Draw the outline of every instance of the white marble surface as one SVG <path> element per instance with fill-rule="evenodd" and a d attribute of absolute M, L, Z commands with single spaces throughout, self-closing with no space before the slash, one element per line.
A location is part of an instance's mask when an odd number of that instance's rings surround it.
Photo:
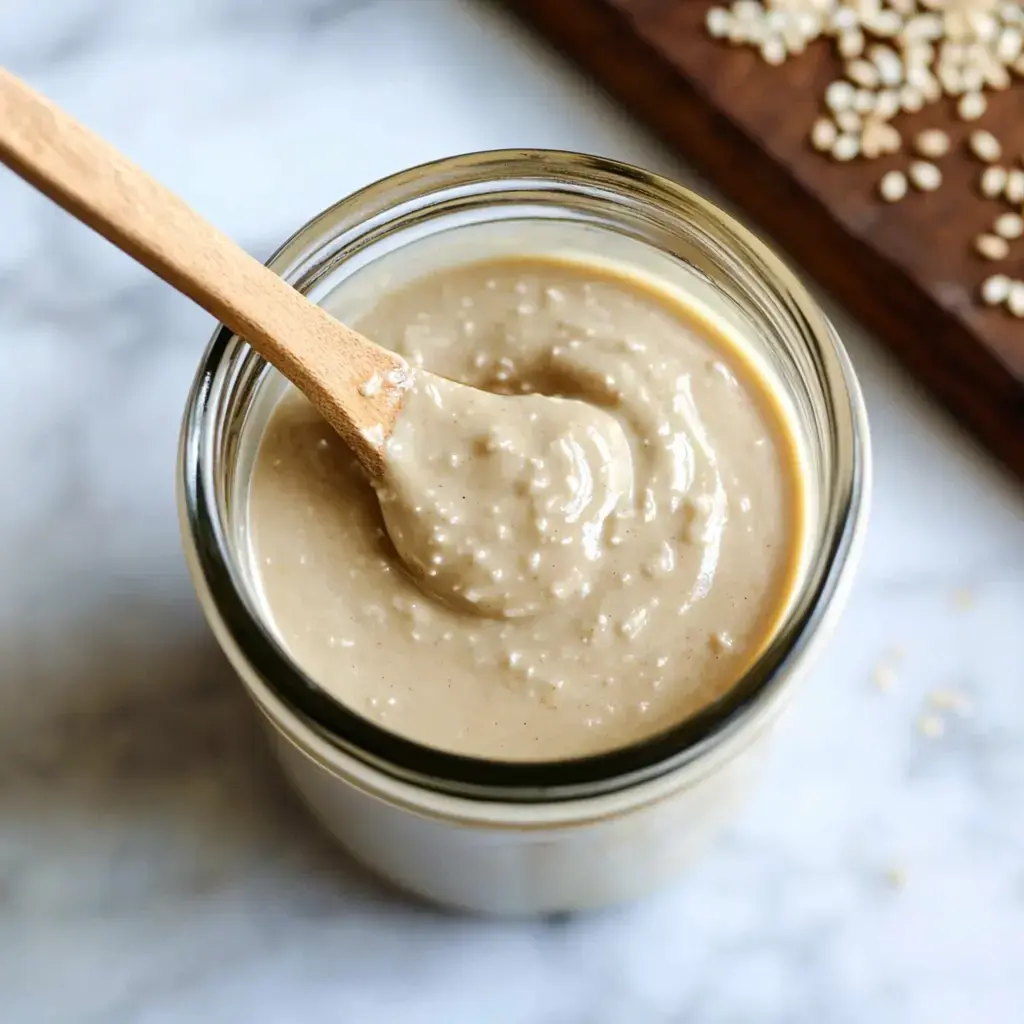
<path fill-rule="evenodd" d="M 859 584 L 832 651 L 786 726 L 760 796 L 715 854 L 672 890 L 631 908 L 571 920 L 481 924 L 411 905 L 379 887 L 334 852 L 282 787 L 248 710 L 202 624 L 179 554 L 173 499 L 173 464 L 179 409 L 212 324 L 208 318 L 5 173 L 0 175 L 0 348 L 8 368 L 0 384 L 0 1019 L 11 1024 L 346 1021 L 470 1024 L 850 1024 L 1012 1024 L 1024 1018 L 1024 496 L 906 382 L 861 330 L 838 317 L 867 391 L 877 444 L 876 510 Z M 0 59 L 123 147 L 256 253 L 264 255 L 302 220 L 352 188 L 411 163 L 465 149 L 541 144 L 609 153 L 694 179 L 578 76 L 494 9 L 468 0 L 7 0 L 0 8 Z M 971 714 L 944 713 L 946 735 L 928 739 L 917 725 L 937 687 L 969 694 Z M 891 693 L 878 692 L 871 675 L 894 645 L 906 651 Z"/>

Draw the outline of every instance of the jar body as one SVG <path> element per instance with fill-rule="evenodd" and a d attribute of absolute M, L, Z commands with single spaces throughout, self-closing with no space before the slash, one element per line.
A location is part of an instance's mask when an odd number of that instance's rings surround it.
<path fill-rule="evenodd" d="M 614 904 L 637 898 L 670 882 L 706 848 L 735 815 L 752 788 L 767 745 L 770 725 L 731 757 L 693 777 L 677 779 L 671 791 L 645 801 L 641 792 L 629 806 L 603 814 L 597 801 L 582 821 L 507 824 L 501 805 L 493 806 L 490 820 L 461 821 L 447 813 L 431 814 L 425 806 L 417 814 L 359 788 L 306 754 L 275 727 L 272 734 L 276 753 L 290 781 L 322 824 L 354 858 L 396 886 L 425 900 L 472 913 L 521 916 L 571 912 Z"/>
<path fill-rule="evenodd" d="M 729 759 L 691 779 L 683 780 L 668 794 L 601 817 L 598 805 L 589 809 L 595 816 L 579 822 L 544 823 L 529 827 L 504 824 L 501 806 L 494 806 L 492 820 L 458 821 L 445 814 L 414 813 L 358 788 L 305 754 L 275 728 L 272 733 L 275 750 L 288 778 L 321 823 L 355 859 L 396 886 L 425 900 L 472 913 L 521 916 L 573 912 L 635 899 L 668 883 L 701 854 L 733 816 L 751 790 L 766 749 L 767 729 Z"/>
<path fill-rule="evenodd" d="M 752 785 L 776 718 L 824 644 L 844 603 L 864 533 L 871 484 L 865 409 L 848 361 L 821 312 L 775 259 L 729 219 L 687 192 L 620 165 L 563 154 L 508 153 L 458 158 L 389 179 L 343 202 L 302 229 L 268 264 L 318 302 L 332 295 L 331 310 L 344 319 L 356 319 L 384 287 L 403 280 L 404 255 L 429 242 L 432 262 L 453 265 L 492 256 L 588 252 L 659 276 L 697 295 L 711 312 L 764 347 L 764 361 L 781 387 L 788 388 L 812 446 L 821 493 L 816 495 L 818 584 L 806 597 L 806 614 L 762 688 L 743 710 L 674 761 L 571 790 L 535 783 L 527 798 L 474 783 L 472 766 L 459 787 L 331 731 L 310 707 L 292 701 L 279 680 L 301 674 L 274 644 L 247 559 L 245 521 L 247 473 L 276 392 L 265 367 L 241 342 L 221 331 L 211 344 L 191 397 L 183 428 L 179 495 L 185 548 L 197 593 L 218 639 L 268 723 L 275 751 L 292 783 L 319 819 L 353 856 L 396 885 L 429 900 L 474 912 L 518 915 L 569 911 L 627 900 L 665 883 L 698 854 L 731 817 Z M 677 237 L 707 217 L 706 235 L 677 244 Z M 786 335 L 791 304 L 796 306 L 792 339 Z"/>

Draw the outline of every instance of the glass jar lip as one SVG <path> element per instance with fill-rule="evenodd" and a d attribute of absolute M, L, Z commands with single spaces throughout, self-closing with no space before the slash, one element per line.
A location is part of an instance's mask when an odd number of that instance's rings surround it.
<path fill-rule="evenodd" d="M 624 193 L 640 185 L 648 203 L 685 199 L 768 268 L 774 284 L 809 325 L 830 398 L 847 420 L 846 474 L 838 485 L 839 514 L 819 561 L 823 570 L 805 595 L 799 615 L 782 628 L 749 672 L 720 700 L 665 731 L 623 747 L 588 756 L 556 761 L 500 761 L 443 751 L 390 732 L 332 698 L 298 666 L 247 603 L 232 565 L 231 546 L 219 516 L 216 483 L 208 462 L 212 446 L 208 434 L 220 370 L 233 355 L 249 346 L 222 325 L 216 330 L 200 364 L 185 410 L 180 451 L 179 482 L 186 541 L 191 543 L 197 585 L 208 594 L 220 627 L 272 695 L 327 744 L 400 780 L 438 792 L 495 802 L 547 802 L 608 793 L 659 776 L 692 762 L 739 730 L 779 689 L 791 665 L 810 642 L 830 606 L 850 556 L 866 494 L 867 441 L 857 383 L 838 338 L 803 285 L 762 241 L 700 195 L 654 173 L 607 158 L 554 150 L 494 150 L 441 159 L 384 178 L 335 203 L 301 227 L 268 259 L 268 266 L 285 274 L 299 249 L 319 248 L 333 240 L 346 214 L 383 216 L 396 208 L 394 196 L 426 198 L 458 183 L 508 185 L 516 180 L 587 183 Z"/>

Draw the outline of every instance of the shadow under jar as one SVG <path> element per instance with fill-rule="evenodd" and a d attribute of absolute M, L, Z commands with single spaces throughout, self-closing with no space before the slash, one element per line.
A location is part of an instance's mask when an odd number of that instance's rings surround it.
<path fill-rule="evenodd" d="M 865 528 L 870 490 L 869 441 L 864 406 L 851 366 L 831 326 L 802 285 L 769 249 L 711 203 L 663 178 L 606 159 L 560 152 L 503 151 L 452 158 L 397 174 L 347 198 L 300 229 L 269 261 L 270 268 L 347 322 L 356 322 L 384 292 L 423 272 L 425 253 L 432 271 L 493 258 L 537 255 L 610 261 L 689 295 L 745 345 L 785 401 L 802 450 L 806 493 L 806 551 L 789 608 L 757 662 L 723 698 L 664 732 L 607 753 L 561 761 L 501 761 L 453 754 L 398 736 L 341 704 L 304 673 L 279 642 L 260 594 L 246 530 L 249 484 L 258 444 L 286 382 L 241 340 L 221 327 L 206 352 L 186 407 L 180 450 L 179 503 L 185 549 L 195 587 L 217 638 L 265 718 L 282 767 L 315 814 L 354 856 L 397 885 L 432 901 L 481 913 L 537 914 L 600 906 L 637 896 L 673 878 L 731 817 L 755 776 L 773 721 L 831 632 L 846 597 Z"/>

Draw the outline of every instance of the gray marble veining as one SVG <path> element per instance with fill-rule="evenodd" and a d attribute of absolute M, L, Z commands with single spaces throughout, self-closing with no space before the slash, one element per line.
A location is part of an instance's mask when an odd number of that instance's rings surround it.
<path fill-rule="evenodd" d="M 176 432 L 185 392 L 212 325 L 207 317 L 3 172 L 0 176 L 0 348 L 7 362 L 0 392 L 0 1020 L 14 1024 L 161 1024 L 189 1019 L 260 1024 L 300 1020 L 517 1024 L 961 1024 L 1015 1024 L 1024 1000 L 1024 496 L 909 385 L 858 326 L 835 312 L 867 391 L 878 453 L 875 514 L 860 580 L 834 645 L 787 722 L 760 794 L 723 843 L 678 886 L 635 907 L 575 919 L 497 924 L 459 919 L 403 901 L 346 861 L 308 820 L 270 762 L 257 724 L 200 618 L 180 556 L 173 496 Z M 0 60 L 100 130 L 261 256 L 316 210 L 378 175 L 449 152 L 509 145 L 543 145 L 603 152 L 696 180 L 575 73 L 492 6 L 456 0 L 46 0 L 8 0 L 0 9 Z M 943 688 L 970 701 L 964 713 L 932 706 Z M 935 714 L 945 731 L 934 738 L 921 725 Z"/>

